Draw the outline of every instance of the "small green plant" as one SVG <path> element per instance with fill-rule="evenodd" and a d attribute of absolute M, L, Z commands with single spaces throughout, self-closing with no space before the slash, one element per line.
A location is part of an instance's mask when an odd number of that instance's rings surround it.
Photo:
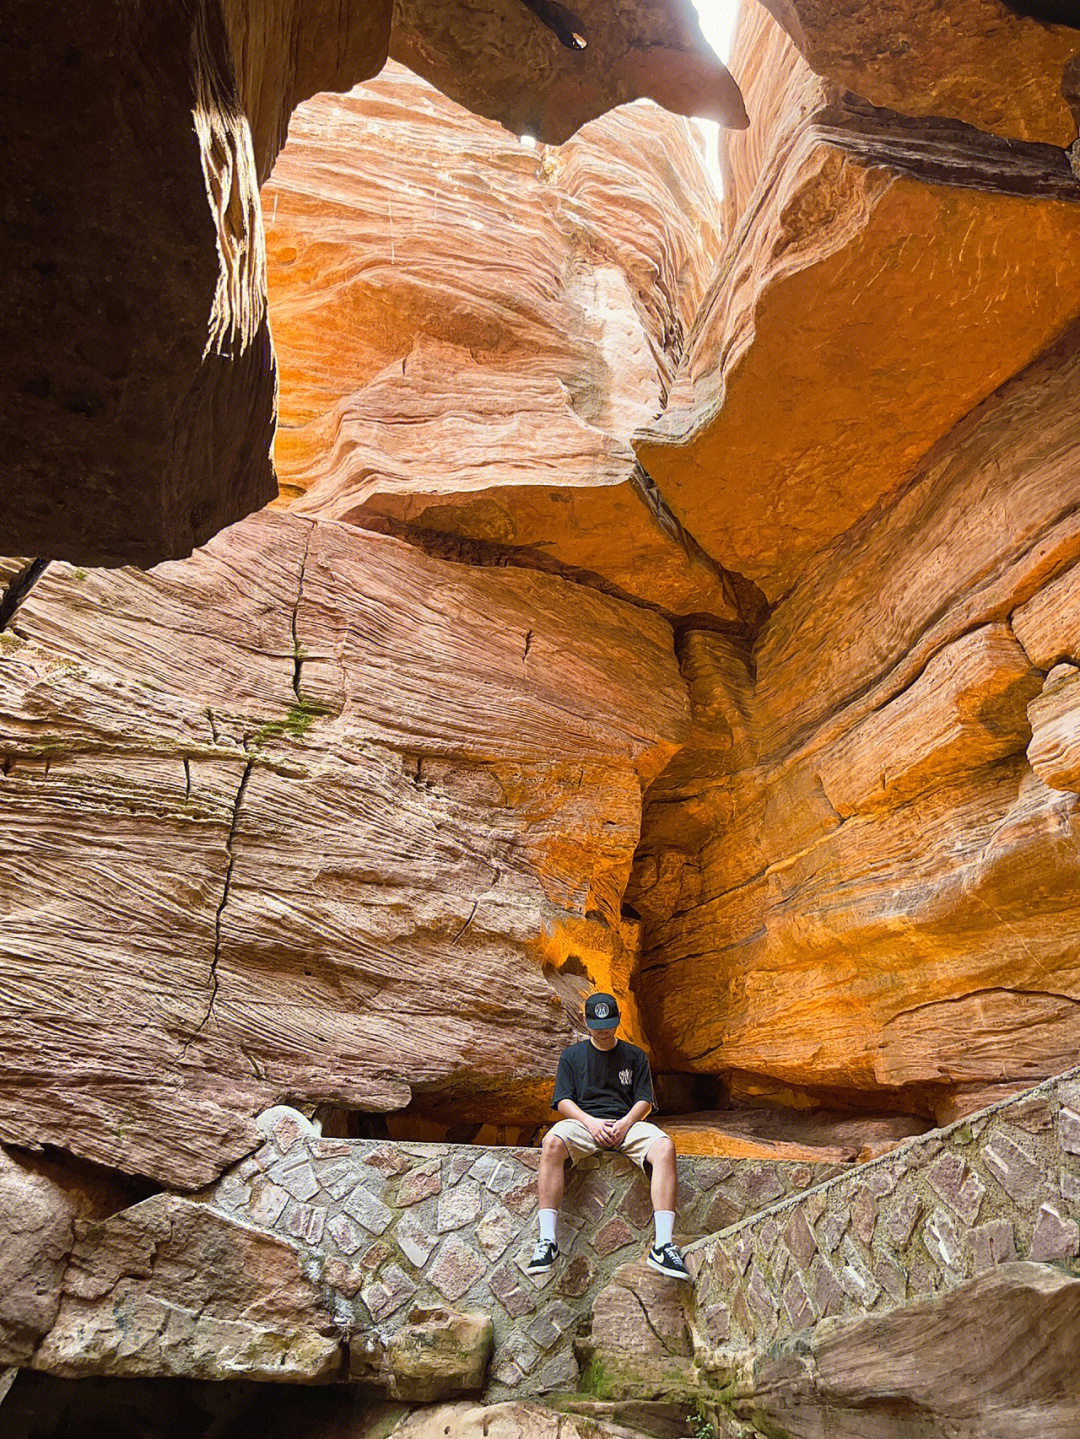
<path fill-rule="evenodd" d="M 302 739 L 317 719 L 333 713 L 330 707 L 301 696 L 300 701 L 291 708 L 283 719 L 267 722 L 252 736 L 251 743 L 257 748 L 270 741 L 286 736 L 296 739 Z"/>
<path fill-rule="evenodd" d="M 686 1421 L 689 1426 L 693 1439 L 717 1439 L 715 1425 L 702 1412 L 700 1406 L 695 1403 L 693 1407 L 686 1415 Z"/>

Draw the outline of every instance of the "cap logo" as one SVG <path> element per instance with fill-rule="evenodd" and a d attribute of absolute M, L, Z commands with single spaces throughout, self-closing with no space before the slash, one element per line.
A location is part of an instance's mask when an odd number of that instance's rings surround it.
<path fill-rule="evenodd" d="M 596 1005 L 594 1012 L 595 1017 L 599 1019 L 606 1019 L 609 1014 L 609 1006 L 602 1002 Z"/>

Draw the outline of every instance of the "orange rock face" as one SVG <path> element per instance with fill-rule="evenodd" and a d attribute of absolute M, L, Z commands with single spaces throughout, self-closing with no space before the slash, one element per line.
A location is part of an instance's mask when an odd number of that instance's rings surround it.
<path fill-rule="evenodd" d="M 436 535 L 487 546 L 523 563 L 558 565 L 672 613 L 712 615 L 737 622 L 758 600 L 676 526 L 637 465 L 628 437 L 661 409 L 720 244 L 718 205 L 697 144 L 686 122 L 641 105 L 598 120 L 558 151 L 527 150 L 498 126 L 477 120 L 398 66 L 347 97 L 325 96 L 301 108 L 266 195 L 269 276 L 283 395 L 276 456 L 284 496 L 303 494 L 295 509 L 385 528 L 430 544 Z"/>
<path fill-rule="evenodd" d="M 92 1160 L 192 1188 L 253 1146 L 252 1114 L 285 1096 L 379 1111 L 403 1107 L 414 1092 L 457 1093 L 465 1117 L 545 1118 L 557 1053 L 575 1036 L 580 991 L 616 982 L 623 962 L 619 906 L 638 836 L 642 793 L 684 739 L 688 711 L 666 624 L 655 616 L 545 575 L 449 565 L 347 526 L 268 514 L 245 521 L 190 559 L 145 574 L 50 567 L 17 611 L 0 652 L 4 813 L 7 857 L 0 879 L 0 986 L 5 998 L 0 1064 L 0 1137 L 17 1145 L 52 1144 Z"/>
<path fill-rule="evenodd" d="M 836 5 L 829 0 L 769 0 L 768 8 L 791 35 L 816 71 L 875 104 L 916 116 L 950 116 L 993 134 L 1068 147 L 1077 137 L 1080 36 L 1076 28 L 1050 20 L 1063 19 L 1069 8 L 1035 0 L 1011 5 L 994 0 L 967 0 L 944 7 L 929 0 L 889 0 L 885 3 Z"/>
<path fill-rule="evenodd" d="M 653 1039 L 670 1067 L 733 1071 L 818 1090 L 892 1096 L 892 1102 L 948 1113 L 962 1095 L 1055 1072 L 1069 1063 L 1080 1037 L 1080 947 L 1075 936 L 1078 883 L 1075 664 L 1078 654 L 1076 482 L 1080 338 L 1077 331 L 983 405 L 927 457 L 912 485 L 817 557 L 793 592 L 772 614 L 750 659 L 719 635 L 684 639 L 681 657 L 695 707 L 691 741 L 653 790 L 630 900 L 646 919 L 641 996 Z"/>
<path fill-rule="evenodd" d="M 664 414 L 636 443 L 637 454 L 678 517 L 706 550 L 777 598 L 793 586 L 807 559 L 908 478 L 927 449 L 1008 377 L 1033 360 L 1080 310 L 1080 190 L 1062 151 L 1003 141 L 961 125 L 880 114 L 815 75 L 755 0 L 746 0 L 733 64 L 745 82 L 756 124 L 744 135 L 727 137 L 730 241 L 694 327 Z"/>

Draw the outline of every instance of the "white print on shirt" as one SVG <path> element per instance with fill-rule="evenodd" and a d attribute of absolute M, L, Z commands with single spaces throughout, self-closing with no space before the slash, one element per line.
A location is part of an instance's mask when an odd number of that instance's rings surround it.
<path fill-rule="evenodd" d="M 630 1084 L 633 1076 L 631 1069 L 625 1069 L 620 1071 L 619 1076 L 619 1080 L 622 1085 L 626 1086 Z"/>

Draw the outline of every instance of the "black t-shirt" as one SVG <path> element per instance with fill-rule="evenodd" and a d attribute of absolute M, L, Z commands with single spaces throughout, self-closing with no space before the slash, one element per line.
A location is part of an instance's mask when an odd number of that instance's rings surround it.
<path fill-rule="evenodd" d="M 602 1051 L 586 1040 L 565 1048 L 559 1062 L 551 1108 L 556 1108 L 562 1099 L 571 1099 L 590 1117 L 606 1119 L 622 1119 L 638 1100 L 645 1100 L 656 1107 L 648 1058 L 639 1047 L 619 1039 L 610 1051 Z"/>

